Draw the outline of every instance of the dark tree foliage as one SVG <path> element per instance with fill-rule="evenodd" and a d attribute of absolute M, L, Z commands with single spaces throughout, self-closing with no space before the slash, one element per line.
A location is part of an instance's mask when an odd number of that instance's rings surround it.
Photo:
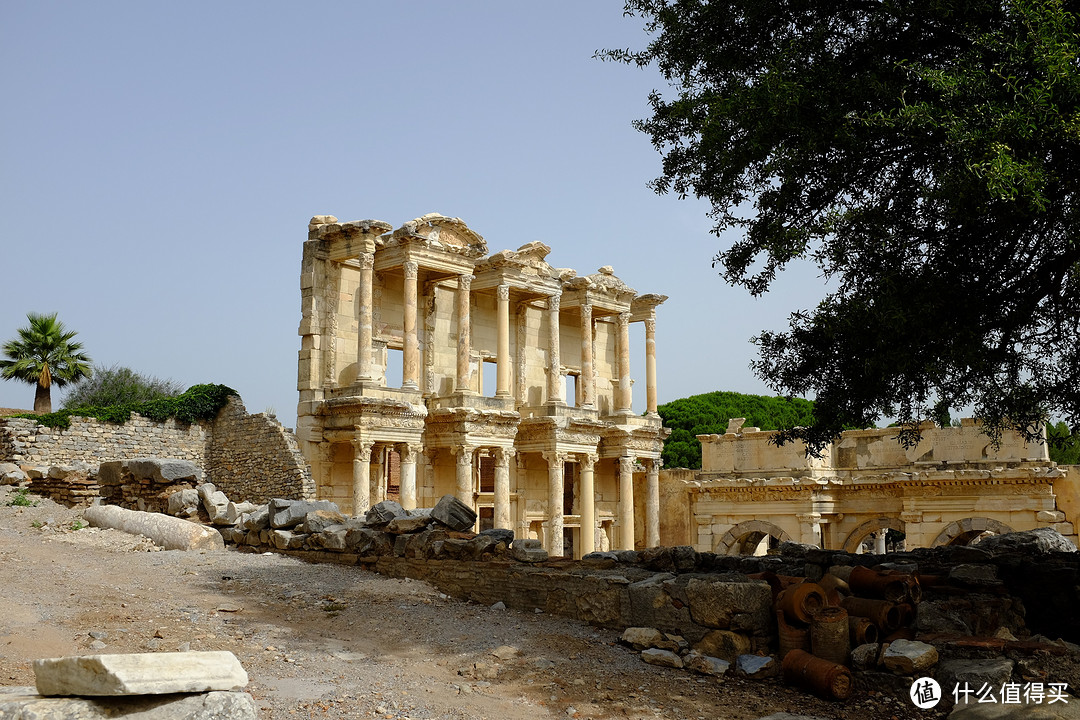
<path fill-rule="evenodd" d="M 670 428 L 672 432 L 665 442 L 662 457 L 665 467 L 701 468 L 701 446 L 695 436 L 703 434 L 724 434 L 729 418 L 746 417 L 746 426 L 769 430 L 806 425 L 813 421 L 814 404 L 806 399 L 774 397 L 718 391 L 676 400 L 659 406 L 657 410 L 663 421 L 664 426 Z"/>
<path fill-rule="evenodd" d="M 1047 425 L 1047 434 L 1049 442 L 1049 449 L 1050 459 L 1060 465 L 1080 465 L 1080 432 L 1071 432 L 1065 422 Z"/>
<path fill-rule="evenodd" d="M 735 228 L 740 237 L 714 259 L 726 280 L 761 295 L 790 260 L 807 257 L 817 264 L 831 291 L 815 309 L 793 312 L 787 332 L 763 332 L 754 339 L 761 352 L 753 367 L 778 393 L 815 397 L 815 423 L 783 434 L 820 448 L 846 426 L 866 426 L 884 415 L 900 419 L 902 440 L 914 441 L 919 420 L 940 418 L 947 409 L 971 406 L 993 439 L 1010 426 L 1033 438 L 1051 415 L 1080 426 L 1080 121 L 1079 0 L 627 0 L 625 13 L 643 18 L 650 40 L 645 50 L 606 50 L 601 58 L 659 68 L 674 90 L 650 94 L 652 117 L 636 122 L 663 155 L 663 174 L 653 182 L 654 190 L 709 200 L 716 233 Z"/>

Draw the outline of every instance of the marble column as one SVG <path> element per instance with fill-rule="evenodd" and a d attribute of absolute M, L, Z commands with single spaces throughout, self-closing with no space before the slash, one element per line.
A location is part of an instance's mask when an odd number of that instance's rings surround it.
<path fill-rule="evenodd" d="M 520 406 L 528 403 L 527 390 L 527 374 L 526 370 L 527 358 L 527 335 L 528 303 L 521 303 L 517 305 L 515 328 L 516 335 L 515 366 L 514 376 L 516 389 L 515 393 L 516 405 Z"/>
<path fill-rule="evenodd" d="M 503 448 L 495 448 L 494 495 L 494 528 L 512 529 L 510 507 L 510 473 L 509 466 L 511 457 L 516 453 L 513 449 Z"/>
<path fill-rule="evenodd" d="M 657 416 L 657 383 L 656 360 L 656 346 L 655 333 L 656 327 L 655 310 L 645 319 L 646 339 L 646 390 L 647 414 L 651 416 Z"/>
<path fill-rule="evenodd" d="M 354 449 L 352 495 L 353 505 L 352 515 L 359 518 L 370 506 L 370 461 L 373 442 L 354 437 L 352 444 Z"/>
<path fill-rule="evenodd" d="M 618 396 L 616 400 L 616 412 L 630 412 L 632 403 L 632 397 L 630 369 L 629 326 L 630 312 L 618 314 L 617 337 L 618 361 Z"/>
<path fill-rule="evenodd" d="M 418 390 L 420 365 L 419 358 L 419 346 L 417 330 L 417 303 L 418 263 L 411 261 L 406 261 L 403 266 L 404 270 L 404 312 L 403 325 L 404 333 L 403 356 L 403 389 Z"/>
<path fill-rule="evenodd" d="M 497 370 L 496 397 L 510 397 L 511 393 L 510 318 L 510 287 L 505 284 L 501 284 L 496 287 L 497 297 Z"/>
<path fill-rule="evenodd" d="M 542 455 L 548 464 L 548 525 L 547 529 L 548 539 L 547 552 L 552 556 L 562 556 L 564 551 L 563 535 L 564 523 L 563 503 L 564 489 L 564 466 L 566 458 L 566 454 L 553 451 L 543 451 Z"/>
<path fill-rule="evenodd" d="M 473 460 L 475 448 L 468 446 L 458 446 L 453 449 L 456 457 L 456 495 L 458 499 L 469 507 L 475 509 L 473 486 Z"/>
<path fill-rule="evenodd" d="M 619 527 L 619 550 L 633 550 L 635 543 L 635 528 L 633 486 L 634 457 L 627 455 L 619 457 L 619 495 L 618 499 Z"/>
<path fill-rule="evenodd" d="M 561 295 L 553 295 L 548 298 L 548 314 L 549 334 L 548 343 L 549 347 L 547 385 L 547 395 L 549 403 L 563 403 L 564 387 L 561 372 L 560 345 L 560 325 L 559 316 Z"/>
<path fill-rule="evenodd" d="M 645 542 L 646 547 L 658 547 L 660 543 L 660 527 L 659 508 L 660 504 L 659 481 L 659 474 L 661 462 L 659 459 L 649 459 L 647 463 L 646 487 L 645 526 L 646 535 Z"/>
<path fill-rule="evenodd" d="M 886 534 L 887 530 L 886 528 L 882 528 L 874 534 L 874 550 L 875 554 L 882 555 L 886 554 Z"/>
<path fill-rule="evenodd" d="M 472 275 L 460 275 L 458 279 L 458 288 L 456 300 L 456 309 L 458 334 L 457 361 L 456 392 L 470 392 L 471 341 L 470 294 Z"/>
<path fill-rule="evenodd" d="M 595 494 L 594 467 L 598 456 L 591 454 L 583 453 L 578 455 L 581 470 L 579 495 L 580 509 L 580 532 L 581 556 L 595 551 L 596 522 L 595 515 Z"/>
<path fill-rule="evenodd" d="M 357 291 L 359 298 L 357 353 L 357 382 L 371 381 L 373 377 L 373 353 L 372 349 L 373 331 L 373 277 L 374 253 L 361 253 L 359 257 L 360 271 L 360 277 Z"/>
<path fill-rule="evenodd" d="M 593 368 L 593 341 L 592 304 L 582 304 L 580 308 L 581 318 L 581 373 L 578 380 L 582 383 L 582 406 L 586 408 L 593 408 L 595 404 L 595 376 Z"/>
<path fill-rule="evenodd" d="M 383 445 L 375 445 L 372 450 L 371 463 L 371 503 L 376 504 L 386 499 L 386 467 L 385 463 L 386 453 L 386 447 Z"/>
<path fill-rule="evenodd" d="M 397 448 L 399 453 L 400 461 L 399 502 L 405 510 L 415 509 L 417 504 L 417 484 L 416 480 L 417 464 L 417 459 L 419 452 L 419 446 L 411 443 L 400 443 Z"/>

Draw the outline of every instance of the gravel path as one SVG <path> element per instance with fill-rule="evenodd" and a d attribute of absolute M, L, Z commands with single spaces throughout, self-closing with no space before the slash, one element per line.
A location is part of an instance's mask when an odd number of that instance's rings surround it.
<path fill-rule="evenodd" d="M 386 578 L 354 567 L 309 564 L 279 555 L 237 552 L 199 553 L 157 550 L 148 540 L 113 530 L 78 528 L 80 514 L 34 495 L 35 507 L 10 507 L 11 489 L 0 486 L 0 602 L 5 610 L 0 625 L 0 685 L 34 685 L 29 660 L 60 655 L 189 650 L 231 650 L 251 676 L 248 691 L 256 698 L 261 718 L 346 718 L 498 720 L 549 718 L 644 718 L 752 720 L 779 711 L 843 720 L 923 717 L 911 704 L 861 692 L 846 704 L 824 703 L 771 681 L 707 678 L 644 664 L 635 653 L 616 643 L 618 633 L 547 615 L 490 608 L 449 598 L 421 582 Z"/>

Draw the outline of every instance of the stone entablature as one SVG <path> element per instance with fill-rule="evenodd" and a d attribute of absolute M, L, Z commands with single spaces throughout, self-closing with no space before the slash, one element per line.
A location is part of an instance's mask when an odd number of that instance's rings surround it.
<path fill-rule="evenodd" d="M 656 412 L 655 310 L 667 297 L 639 294 L 605 266 L 589 276 L 548 264 L 549 246 L 539 242 L 489 254 L 486 241 L 459 219 L 431 213 L 394 229 L 377 219 L 342 223 L 332 216 L 312 217 L 301 268 L 302 317 L 300 326 L 298 434 L 320 495 L 355 513 L 391 496 L 410 509 L 449 492 L 479 511 L 479 525 L 511 528 L 521 537 L 540 538 L 552 555 L 659 544 L 658 477 L 664 430 Z M 646 416 L 632 415 L 630 324 L 644 324 Z M 642 507 L 644 535 L 635 532 L 634 471 L 645 472 L 645 498 Z"/>
<path fill-rule="evenodd" d="M 870 548 L 883 553 L 888 530 L 903 534 L 906 548 L 968 543 L 983 534 L 1051 527 L 1076 542 L 1075 515 L 1080 506 L 1080 474 L 1050 463 L 1045 444 L 1027 442 L 1020 434 L 1006 431 L 997 447 L 973 420 L 964 420 L 959 428 L 924 427 L 921 442 L 908 449 L 897 441 L 894 429 L 847 431 L 817 457 L 807 458 L 801 442 L 778 447 L 771 443 L 776 433 L 741 427 L 736 419 L 724 435 L 701 435 L 703 467 L 686 486 L 691 510 L 690 540 L 698 550 L 737 554 L 761 552 L 769 538 L 855 552 Z"/>

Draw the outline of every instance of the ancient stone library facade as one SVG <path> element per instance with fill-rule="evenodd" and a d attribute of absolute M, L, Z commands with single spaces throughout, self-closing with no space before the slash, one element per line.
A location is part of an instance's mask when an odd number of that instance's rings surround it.
<path fill-rule="evenodd" d="M 549 247 L 539 242 L 490 254 L 485 240 L 459 219 L 431 213 L 396 228 L 376 220 L 341 222 L 329 215 L 311 219 L 301 272 L 302 306 L 297 435 L 320 497 L 333 500 L 354 514 L 383 499 L 398 499 L 405 508 L 430 507 L 443 494 L 453 494 L 479 512 L 479 526 L 509 528 L 520 537 L 539 538 L 551 554 L 580 556 L 594 550 L 654 546 L 660 543 L 659 474 L 664 429 L 656 412 L 655 318 L 664 296 L 636 293 L 606 267 L 589 276 L 548 264 Z M 632 365 L 645 380 L 646 415 L 632 413 Z M 630 347 L 631 324 L 645 324 L 646 353 L 632 362 Z"/>
<path fill-rule="evenodd" d="M 730 422 L 727 434 L 698 436 L 702 444 L 702 470 L 680 484 L 687 494 L 665 505 L 665 522 L 685 529 L 683 538 L 671 537 L 672 545 L 684 540 L 699 550 L 730 554 L 759 554 L 782 540 L 853 552 L 878 552 L 971 543 L 983 535 L 1050 527 L 1077 542 L 1075 526 L 1080 506 L 1080 466 L 1060 467 L 1049 461 L 1046 444 L 1025 442 L 1019 434 L 1006 432 L 997 448 L 973 421 L 965 419 L 960 427 L 942 428 L 926 427 L 919 445 L 905 449 L 895 438 L 895 430 L 879 429 L 844 432 L 839 440 L 826 447 L 820 458 L 807 459 L 804 445 L 795 443 L 779 447 L 769 443 L 774 434 Z"/>

